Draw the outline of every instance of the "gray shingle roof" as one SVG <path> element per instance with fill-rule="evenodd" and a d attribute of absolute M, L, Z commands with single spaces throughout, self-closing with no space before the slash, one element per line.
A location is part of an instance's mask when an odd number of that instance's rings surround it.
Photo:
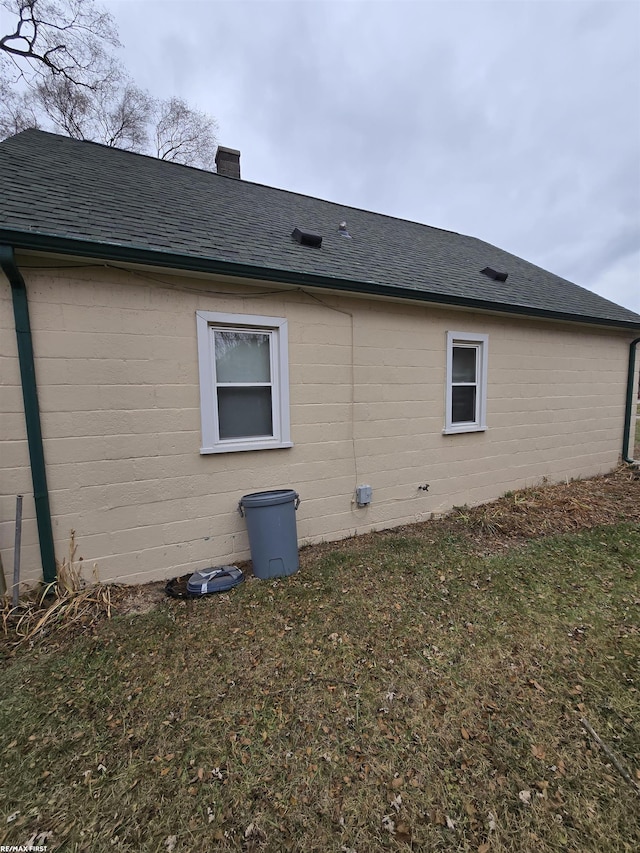
<path fill-rule="evenodd" d="M 126 256 L 148 262 L 164 253 L 166 264 L 242 275 L 260 269 L 264 278 L 418 299 L 452 304 L 640 328 L 640 316 L 597 295 L 479 239 L 322 200 L 41 131 L 29 130 L 0 143 L 0 241 L 18 248 L 45 248 L 97 257 Z M 295 226 L 323 236 L 321 249 L 304 247 L 290 239 Z M 494 281 L 479 272 L 487 266 L 509 274 L 506 282 Z M 346 219 L 352 240 L 338 234 L 338 224 Z"/>

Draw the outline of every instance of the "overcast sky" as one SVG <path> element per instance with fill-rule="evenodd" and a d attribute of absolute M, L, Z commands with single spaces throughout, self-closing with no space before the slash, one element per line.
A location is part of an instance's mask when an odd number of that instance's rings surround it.
<path fill-rule="evenodd" d="M 483 0 L 364 0 L 254 0 L 111 0 L 104 4 L 115 17 L 124 46 L 122 58 L 136 82 L 159 96 L 177 95 L 217 118 L 220 144 L 240 149 L 243 178 L 480 237 L 640 313 L 640 2 L 612 0 L 505 0 L 496 3 Z"/>

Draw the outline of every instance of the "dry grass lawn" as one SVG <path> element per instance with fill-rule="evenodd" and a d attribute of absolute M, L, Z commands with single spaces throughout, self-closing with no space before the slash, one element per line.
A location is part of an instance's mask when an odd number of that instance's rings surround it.
<path fill-rule="evenodd" d="M 640 842 L 640 723 L 639 662 L 640 479 L 626 468 L 608 477 L 515 493 L 482 508 L 460 509 L 442 520 L 302 551 L 300 573 L 277 581 L 249 580 L 231 593 L 189 602 L 166 600 L 145 615 L 125 613 L 123 590 L 111 589 L 112 618 L 50 621 L 44 636 L 16 645 L 15 618 L 7 618 L 0 700 L 0 844 L 43 843 L 52 851 L 274 851 L 470 851 L 498 853 L 638 851 Z M 631 775 L 626 781 L 579 721 L 586 719 Z"/>

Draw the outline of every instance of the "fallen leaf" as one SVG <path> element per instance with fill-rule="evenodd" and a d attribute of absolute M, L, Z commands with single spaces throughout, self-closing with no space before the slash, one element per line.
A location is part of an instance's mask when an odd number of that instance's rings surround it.
<path fill-rule="evenodd" d="M 389 815 L 385 815 L 382 819 L 382 825 L 387 832 L 392 835 L 395 835 L 395 824 Z"/>
<path fill-rule="evenodd" d="M 246 829 L 244 835 L 245 838 L 251 838 L 255 836 L 256 838 L 265 840 L 266 836 L 265 833 L 253 822 L 251 822 Z"/>
<path fill-rule="evenodd" d="M 463 739 L 465 740 L 469 740 L 470 736 L 470 735 L 467 729 L 463 726 L 461 726 L 461 734 Z"/>
<path fill-rule="evenodd" d="M 521 802 L 527 805 L 529 805 L 531 801 L 531 790 L 521 790 L 518 795 Z"/>
<path fill-rule="evenodd" d="M 165 846 L 168 852 L 169 853 L 173 853 L 177 842 L 177 836 L 173 835 L 166 838 L 165 842 Z"/>
<path fill-rule="evenodd" d="M 485 843 L 480 844 L 478 848 L 477 849 L 477 853 L 489 853 L 490 849 L 490 844 L 485 842 Z"/>
<path fill-rule="evenodd" d="M 452 830 L 455 829 L 455 823 L 447 814 L 446 819 L 446 824 L 448 828 Z"/>
<path fill-rule="evenodd" d="M 532 755 L 537 759 L 544 760 L 546 756 L 546 753 L 543 747 L 535 745 L 531 745 L 531 751 Z"/>
<path fill-rule="evenodd" d="M 399 822 L 396 827 L 396 838 L 400 841 L 406 843 L 410 843 L 411 839 L 411 831 L 409 825 L 403 822 Z"/>

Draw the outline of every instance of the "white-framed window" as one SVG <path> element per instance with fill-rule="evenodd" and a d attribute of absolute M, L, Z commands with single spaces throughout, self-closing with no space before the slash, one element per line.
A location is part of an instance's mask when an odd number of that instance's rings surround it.
<path fill-rule="evenodd" d="M 290 447 L 288 356 L 287 320 L 283 318 L 196 311 L 199 365 L 202 436 L 201 454 Z"/>
<path fill-rule="evenodd" d="M 487 363 L 488 351 L 488 336 L 462 332 L 447 332 L 446 373 L 446 409 L 444 434 L 486 430 Z"/>

